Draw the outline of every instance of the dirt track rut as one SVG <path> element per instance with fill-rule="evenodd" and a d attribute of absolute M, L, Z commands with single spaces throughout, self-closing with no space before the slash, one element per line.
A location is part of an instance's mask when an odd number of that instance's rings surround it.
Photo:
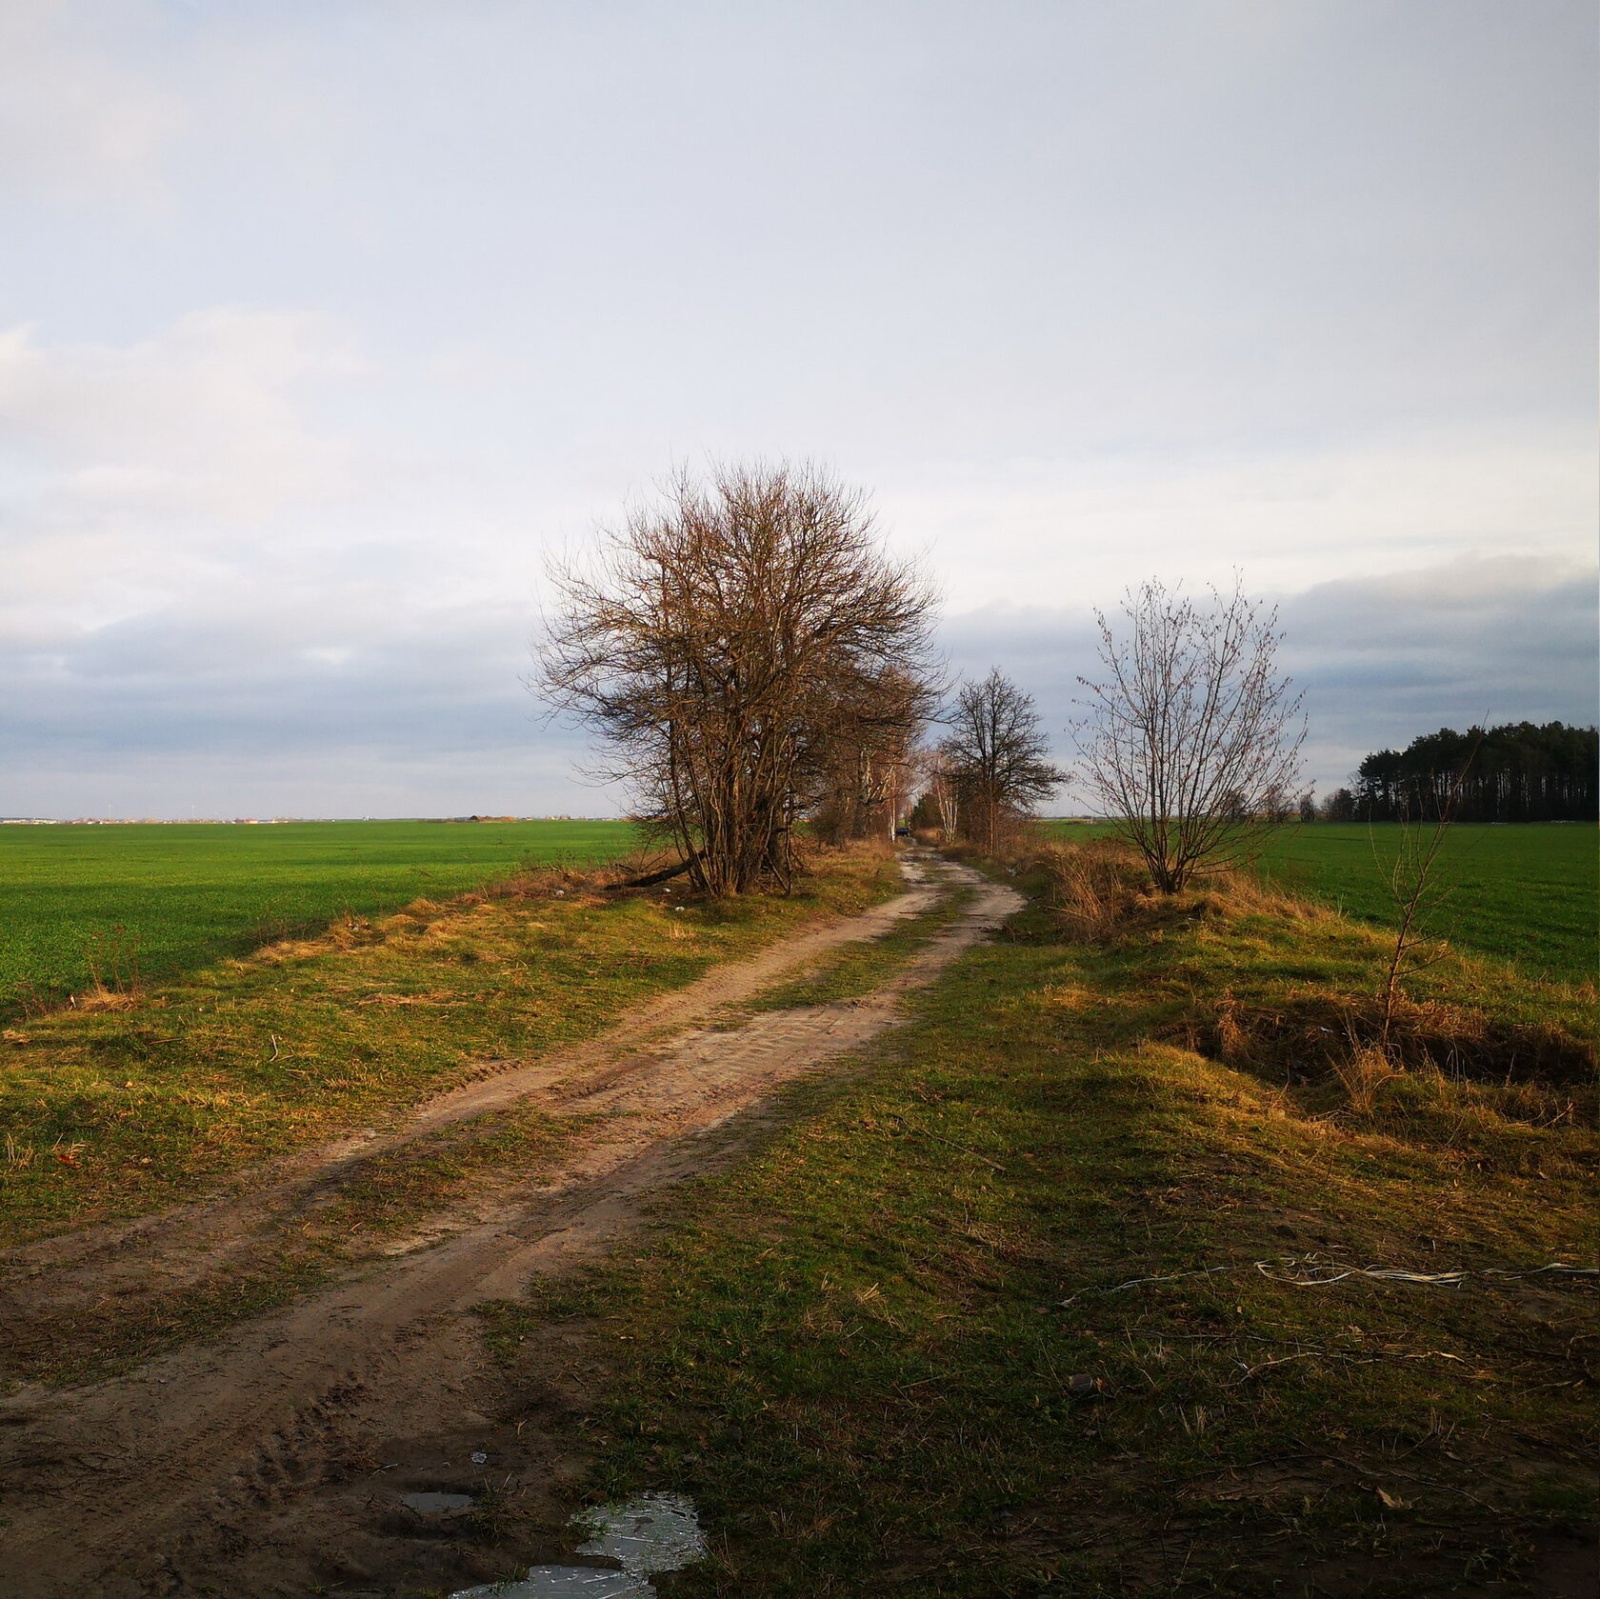
<path fill-rule="evenodd" d="M 255 1192 L 110 1232 L 50 1243 L 30 1255 L 36 1287 L 136 1270 L 169 1269 L 225 1251 L 243 1216 L 298 1202 L 354 1159 L 428 1130 L 525 1100 L 555 1112 L 604 1118 L 563 1169 L 472 1213 L 441 1216 L 362 1277 L 205 1345 L 185 1347 L 126 1377 L 85 1389 L 21 1394 L 0 1404 L 0 1588 L 15 1599 L 142 1599 L 156 1595 L 404 1594 L 505 1576 L 490 1554 L 401 1510 L 401 1491 L 479 1491 L 492 1478 L 556 1505 L 572 1459 L 561 1414 L 528 1409 L 486 1362 L 470 1306 L 517 1295 L 528 1281 L 604 1244 L 633 1226 L 640 1197 L 735 1155 L 775 1087 L 863 1045 L 899 1020 L 901 995 L 926 983 L 1019 905 L 1015 893 L 946 863 L 912 867 L 912 891 L 850 923 L 801 937 L 644 1008 L 597 1041 L 545 1061 L 485 1078 L 426 1107 L 402 1133 L 325 1149 Z M 722 1031 L 689 1025 L 848 939 L 875 936 L 959 883 L 975 888 L 974 901 L 879 988 L 860 1000 L 762 1014 Z"/>

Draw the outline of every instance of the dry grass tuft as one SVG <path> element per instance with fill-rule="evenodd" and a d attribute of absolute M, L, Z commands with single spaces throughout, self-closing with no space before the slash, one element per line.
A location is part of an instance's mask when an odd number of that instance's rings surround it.
<path fill-rule="evenodd" d="M 1028 863 L 1031 871 L 1042 876 L 1046 884 L 1045 900 L 1061 930 L 1076 941 L 1096 942 L 1111 938 L 1147 917 L 1154 905 L 1145 876 L 1131 849 L 1110 840 L 1095 840 L 1080 844 L 1051 844 L 1037 851 Z"/>
<path fill-rule="evenodd" d="M 71 1007 L 83 1012 L 94 1013 L 112 1012 L 128 1010 L 137 1006 L 143 998 L 142 992 L 106 988 L 99 984 L 86 992 L 72 997 Z"/>
<path fill-rule="evenodd" d="M 1348 1097 L 1351 1108 L 1361 1115 L 1372 1114 L 1378 1094 L 1382 1087 L 1399 1075 L 1399 1069 L 1386 1051 L 1375 1045 L 1358 1046 L 1346 1059 L 1333 1059 L 1333 1070 Z"/>

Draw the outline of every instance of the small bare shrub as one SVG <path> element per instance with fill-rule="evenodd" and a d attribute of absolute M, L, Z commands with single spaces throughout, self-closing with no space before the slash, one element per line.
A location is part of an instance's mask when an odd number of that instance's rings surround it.
<path fill-rule="evenodd" d="M 119 925 L 109 930 L 97 930 L 91 937 L 84 955 L 92 977 L 92 988 L 75 997 L 75 1008 L 94 1011 L 109 1011 L 125 1009 L 134 1005 L 142 994 L 144 986 L 140 960 L 141 946 L 140 936 Z"/>

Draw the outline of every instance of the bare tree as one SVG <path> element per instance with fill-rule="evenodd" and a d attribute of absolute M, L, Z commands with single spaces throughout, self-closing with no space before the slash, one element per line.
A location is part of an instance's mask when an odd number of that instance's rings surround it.
<path fill-rule="evenodd" d="M 1276 612 L 1245 596 L 1237 580 L 1231 594 L 1210 590 L 1210 603 L 1200 603 L 1152 578 L 1124 597 L 1125 634 L 1119 636 L 1103 613 L 1097 612 L 1103 680 L 1078 679 L 1088 692 L 1083 715 L 1074 722 L 1081 780 L 1104 813 L 1119 819 L 1162 892 L 1180 891 L 1199 867 L 1245 858 L 1261 818 L 1274 813 L 1298 776 L 1304 729 L 1300 698 L 1279 670 Z"/>
<path fill-rule="evenodd" d="M 674 840 L 697 887 L 716 895 L 743 893 L 766 881 L 787 888 L 793 871 L 792 825 L 819 797 L 842 750 L 910 739 L 929 695 L 933 595 L 916 571 L 883 553 L 865 497 L 814 466 L 780 463 L 715 468 L 704 481 L 682 471 L 665 485 L 658 503 L 642 508 L 608 534 L 588 569 L 565 565 L 552 572 L 560 603 L 542 648 L 539 686 L 549 700 L 588 726 L 607 748 L 596 774 L 627 783 L 642 819 Z M 911 690 L 894 696 L 882 692 L 889 674 L 899 674 Z"/>
<path fill-rule="evenodd" d="M 993 849 L 1007 823 L 1028 814 L 1037 802 L 1047 796 L 1067 776 L 1047 760 L 1048 745 L 1032 698 L 995 668 L 984 678 L 961 686 L 947 720 L 953 732 L 939 747 L 944 760 L 943 778 L 953 797 L 961 834 L 987 848 Z"/>

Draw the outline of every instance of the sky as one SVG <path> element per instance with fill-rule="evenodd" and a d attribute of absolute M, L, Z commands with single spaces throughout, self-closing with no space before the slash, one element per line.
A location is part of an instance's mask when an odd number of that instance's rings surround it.
<path fill-rule="evenodd" d="M 6 0 L 0 17 L 0 816 L 616 814 L 627 797 L 582 780 L 583 735 L 546 719 L 527 687 L 555 557 L 579 552 L 676 467 L 755 457 L 808 457 L 870 490 L 889 546 L 920 560 L 943 594 L 942 640 L 953 675 L 1000 667 L 1029 689 L 1065 763 L 1079 675 L 1095 675 L 1094 616 L 1143 579 L 1243 585 L 1279 610 L 1285 664 L 1307 697 L 1306 778 L 1326 792 L 1370 750 L 1469 721 L 1596 720 L 1596 17 L 1568 0 L 763 0 L 468 0 Z"/>

